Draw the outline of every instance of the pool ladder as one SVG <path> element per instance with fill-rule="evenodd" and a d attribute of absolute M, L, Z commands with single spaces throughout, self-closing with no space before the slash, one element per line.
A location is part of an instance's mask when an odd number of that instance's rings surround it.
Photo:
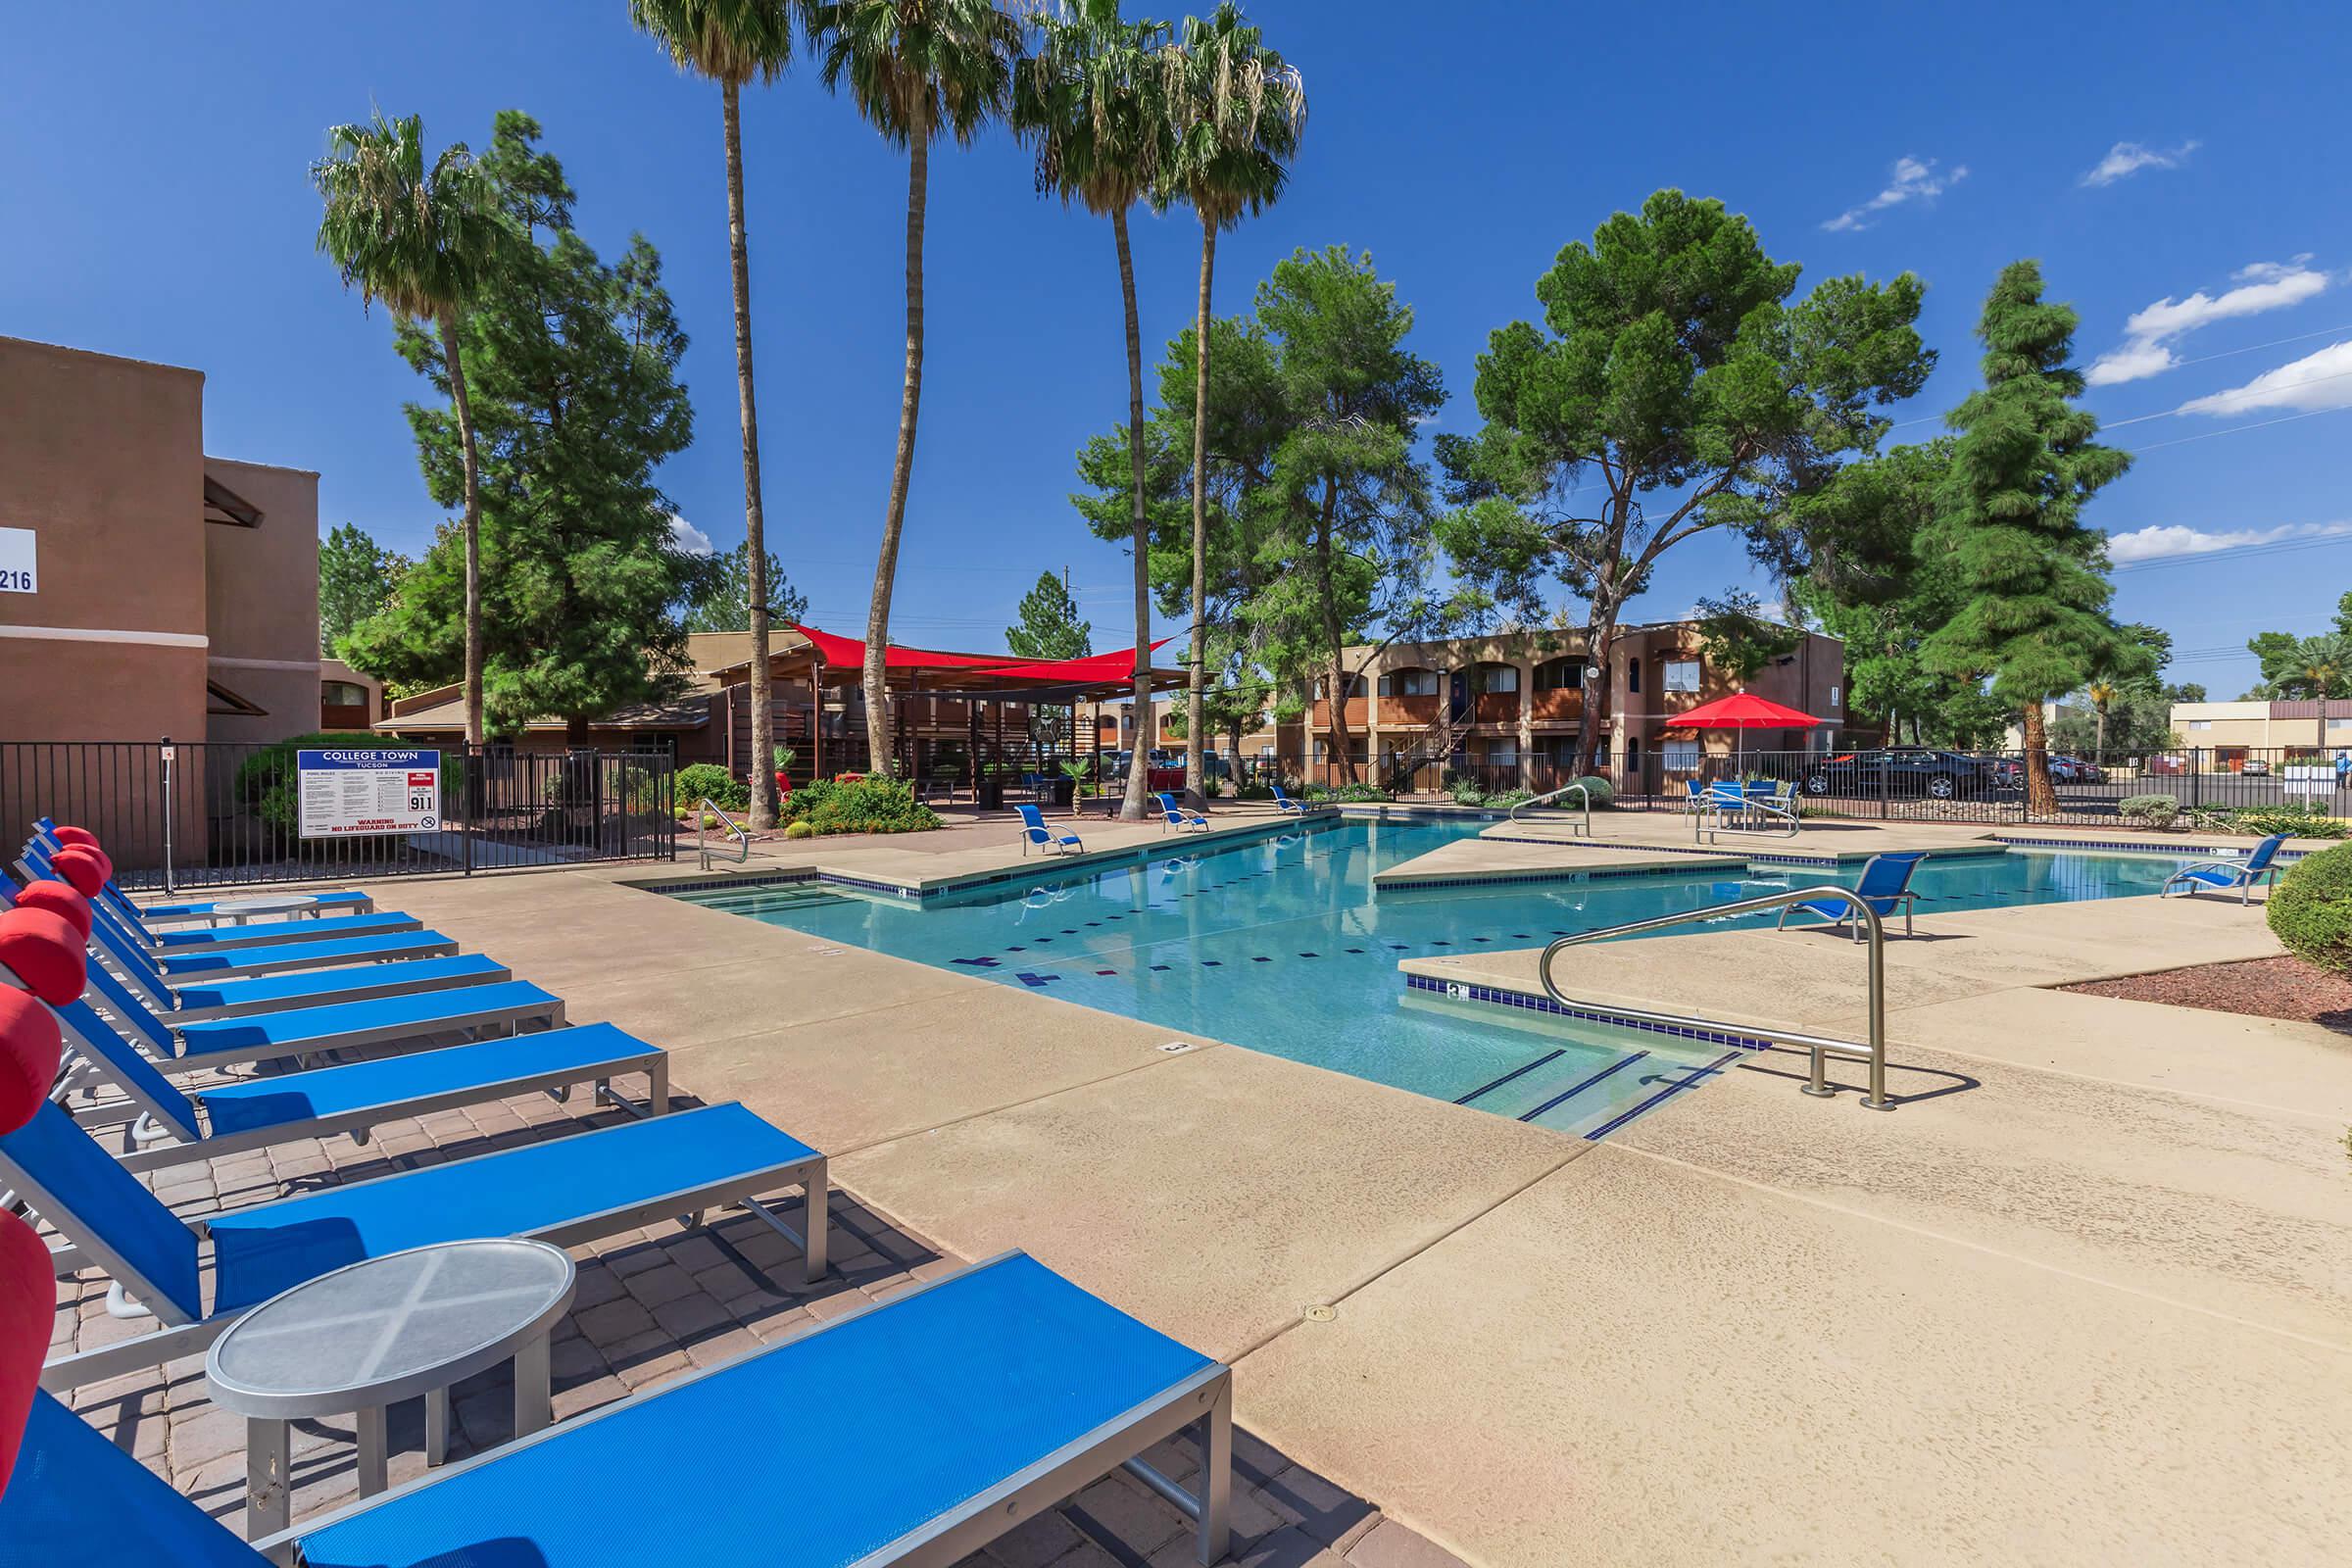
<path fill-rule="evenodd" d="M 1549 804 L 1571 793 L 1581 796 L 1584 819 L 1583 832 L 1589 837 L 1592 831 L 1592 802 L 1589 787 L 1581 780 L 1564 787 L 1517 804 L 1511 808 L 1508 819 L 1515 822 L 1520 820 L 1521 809 Z"/>
<path fill-rule="evenodd" d="M 751 830 L 733 819 L 710 798 L 705 797 L 696 809 L 696 843 L 700 868 L 705 871 L 712 869 L 714 856 L 706 835 L 706 827 L 710 816 L 716 816 L 723 826 L 725 838 L 737 843 L 737 852 L 733 858 L 735 863 L 747 863 L 752 840 Z"/>
<path fill-rule="evenodd" d="M 1817 1098 L 1832 1098 L 1838 1092 L 1827 1082 L 1826 1061 L 1831 1057 L 1868 1063 L 1868 1092 L 1860 1103 L 1877 1111 L 1895 1108 L 1886 1090 L 1885 929 L 1877 910 L 1850 889 L 1826 885 L 1808 889 L 1786 890 L 1695 910 L 1672 913 L 1559 938 L 1544 949 L 1538 974 L 1549 1000 L 1565 1007 L 1588 1007 L 1669 1028 L 1721 1032 L 1733 1030 L 1810 1054 L 1809 1079 L 1801 1091 Z M 1728 1025 L 1723 1022 L 1621 1004 L 1581 1003 L 1565 994 L 1554 981 L 1551 970 L 1558 955 L 1567 949 L 1606 939 L 1788 907 L 1814 902 L 1839 903 L 1849 906 L 1867 938 L 1867 1042 L 1857 1042 L 1752 1024 Z"/>

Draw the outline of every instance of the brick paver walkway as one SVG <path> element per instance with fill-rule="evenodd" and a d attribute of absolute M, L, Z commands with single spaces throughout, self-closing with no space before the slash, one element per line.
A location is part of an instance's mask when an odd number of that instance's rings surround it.
<path fill-rule="evenodd" d="M 554 1405 L 559 1422 L 686 1371 L 734 1358 L 961 1264 L 836 1188 L 830 1272 L 817 1286 L 803 1285 L 796 1251 L 752 1215 L 733 1211 L 693 1232 L 667 1220 L 572 1252 L 579 1265 L 576 1301 L 552 1340 Z M 147 1182 L 177 1213 L 190 1217 L 599 1126 L 624 1113 L 591 1106 L 584 1089 L 563 1105 L 540 1094 L 381 1126 L 365 1148 L 345 1137 L 299 1141 L 152 1174 Z M 1237 1430 L 1233 1561 L 1256 1568 L 1442 1568 L 1457 1560 L 1357 1498 Z M 245 1421 L 208 1400 L 201 1355 L 73 1391 L 74 1408 L 233 1530 L 242 1530 Z M 1193 1562 L 1190 1521 L 1123 1472 L 1090 1486 L 1061 1509 L 1034 1517 L 966 1561 L 966 1568 L 1158 1568 Z M 348 1420 L 297 1422 L 292 1442 L 296 1521 L 356 1496 L 355 1451 Z M 62 1281 L 51 1354 L 94 1348 L 148 1331 L 152 1323 L 109 1316 L 104 1276 L 88 1271 Z M 452 1459 L 494 1446 L 513 1434 L 509 1372 L 501 1366 L 453 1390 Z M 424 1474 L 422 1404 L 414 1400 L 390 1412 L 393 1485 Z M 1190 1442 L 1178 1438 L 1151 1458 L 1183 1485 L 1198 1471 Z M 781 1208 L 787 1223 L 799 1226 L 798 1198 Z M 641 1083 L 623 1079 L 615 1088 L 642 1094 Z"/>

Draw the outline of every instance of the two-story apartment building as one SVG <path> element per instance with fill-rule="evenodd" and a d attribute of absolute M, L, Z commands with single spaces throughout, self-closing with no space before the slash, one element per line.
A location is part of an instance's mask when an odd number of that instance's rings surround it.
<path fill-rule="evenodd" d="M 1335 714 L 1330 695 L 1319 682 L 1298 721 L 1263 724 L 1242 739 L 1240 758 L 1318 781 L 1337 781 L 1349 773 L 1383 780 L 1398 775 L 1413 788 L 1434 789 L 1447 771 L 1475 774 L 1492 787 L 1549 788 L 1574 776 L 1587 658 L 1576 633 L 1544 630 L 1347 651 L 1344 662 L 1356 672 Z M 1749 753 L 1827 750 L 1846 734 L 1841 642 L 1805 632 L 1792 650 L 1740 682 L 1710 663 L 1694 622 L 1675 621 L 1620 628 L 1607 660 L 1608 704 L 1598 769 L 1628 793 L 1654 793 L 1741 749 Z M 1669 728 L 1676 715 L 1737 690 L 1746 690 L 1822 719 L 1810 730 L 1730 732 Z M 1130 704 L 1106 704 L 1080 715 L 1080 733 L 1103 748 L 1132 749 L 1137 729 Z M 1164 701 L 1156 705 L 1146 745 L 1177 749 Z M 1225 751 L 1231 739 L 1215 737 L 1211 749 Z"/>

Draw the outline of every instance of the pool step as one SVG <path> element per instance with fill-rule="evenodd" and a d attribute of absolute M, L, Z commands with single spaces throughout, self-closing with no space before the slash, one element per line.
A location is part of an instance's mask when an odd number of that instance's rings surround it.
<path fill-rule="evenodd" d="M 1741 1053 L 1730 1050 L 1710 1059 L 1695 1060 L 1642 1048 L 1618 1053 L 1585 1047 L 1563 1046 L 1533 1055 L 1528 1061 L 1460 1097 L 1456 1102 L 1587 1139 L 1600 1139 L 1671 1100 L 1717 1077 Z"/>
<path fill-rule="evenodd" d="M 756 917 L 766 912 L 777 912 L 848 902 L 843 896 L 814 882 L 758 884 L 721 890 L 700 891 L 691 896 L 691 902 L 720 911 Z"/>

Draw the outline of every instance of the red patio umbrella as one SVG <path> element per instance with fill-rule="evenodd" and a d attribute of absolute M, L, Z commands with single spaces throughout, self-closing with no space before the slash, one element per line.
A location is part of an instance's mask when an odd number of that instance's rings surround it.
<path fill-rule="evenodd" d="M 1817 726 L 1825 720 L 1743 691 L 1703 704 L 1665 721 L 1660 728 L 1730 728 L 1734 730 L 1806 728 Z M 1735 769 L 1740 769 L 1740 741 L 1736 741 Z"/>

